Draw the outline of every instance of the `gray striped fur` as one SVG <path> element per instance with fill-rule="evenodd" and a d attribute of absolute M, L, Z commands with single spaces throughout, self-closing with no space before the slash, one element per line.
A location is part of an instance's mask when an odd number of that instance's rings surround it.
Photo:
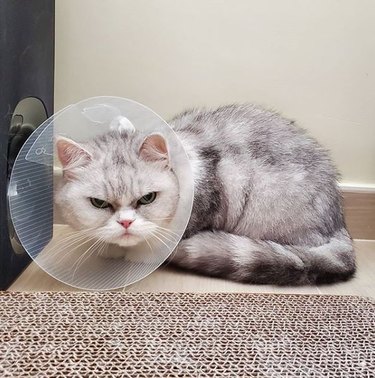
<path fill-rule="evenodd" d="M 174 118 L 170 123 L 190 153 L 196 186 L 195 200 L 191 220 L 183 240 L 173 257 L 172 262 L 177 265 L 200 273 L 253 283 L 289 285 L 322 283 L 348 279 L 355 273 L 355 257 L 351 239 L 345 227 L 340 194 L 337 185 L 337 173 L 326 150 L 291 121 L 275 113 L 253 105 L 231 105 L 212 110 L 192 110 Z"/>

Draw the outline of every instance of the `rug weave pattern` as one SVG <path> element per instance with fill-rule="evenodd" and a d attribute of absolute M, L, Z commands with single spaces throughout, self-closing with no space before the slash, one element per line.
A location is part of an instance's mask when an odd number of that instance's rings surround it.
<path fill-rule="evenodd" d="M 139 294 L 115 293 L 0 293 L 0 377 L 74 377 L 104 376 L 113 377 L 182 377 L 186 376 L 205 377 L 374 377 L 375 367 L 375 304 L 369 299 L 354 297 L 291 295 L 241 294 Z"/>

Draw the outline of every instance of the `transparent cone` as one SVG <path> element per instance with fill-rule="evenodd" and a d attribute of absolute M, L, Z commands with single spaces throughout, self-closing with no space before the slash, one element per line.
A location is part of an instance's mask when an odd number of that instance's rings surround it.
<path fill-rule="evenodd" d="M 20 243 L 33 260 L 50 275 L 67 284 L 81 289 L 104 290 L 120 288 L 131 284 L 147 276 L 160 266 L 171 254 L 182 237 L 190 217 L 194 191 L 191 167 L 185 151 L 177 136 L 165 121 L 148 108 L 138 103 L 127 99 L 114 97 L 94 97 L 70 106 L 55 114 L 41 125 L 30 137 L 22 148 L 15 162 L 12 172 L 8 191 L 11 220 Z M 177 209 L 169 224 L 161 230 L 159 234 L 134 246 L 126 248 L 104 242 L 95 237 L 95 232 L 89 233 L 84 230 L 76 230 L 67 224 L 61 216 L 59 208 L 54 204 L 54 192 L 63 182 L 62 170 L 55 153 L 54 142 L 56 135 L 67 137 L 79 142 L 87 141 L 110 130 L 115 123 L 121 122 L 124 128 L 133 128 L 146 134 L 160 133 L 168 143 L 171 165 L 178 181 L 179 195 Z"/>

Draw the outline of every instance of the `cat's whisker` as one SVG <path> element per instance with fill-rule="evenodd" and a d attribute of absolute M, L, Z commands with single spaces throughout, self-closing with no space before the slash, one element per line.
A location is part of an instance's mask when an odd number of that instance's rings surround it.
<path fill-rule="evenodd" d="M 169 256 L 168 255 L 168 260 L 165 265 L 167 266 L 170 262 L 171 258 L 175 253 L 176 255 L 177 250 L 177 246 L 176 249 L 175 247 Z M 157 242 L 161 241 L 160 240 L 160 239 L 156 241 Z M 160 234 L 159 236 L 161 236 Z"/>
<path fill-rule="evenodd" d="M 148 233 L 148 236 L 150 236 L 150 241 L 151 239 L 154 235 L 156 232 L 160 237 L 160 231 L 154 230 L 156 229 L 152 229 L 150 230 L 146 230 L 151 232 Z M 142 237 L 144 236 L 142 235 L 141 235 Z M 163 234 L 162 236 L 164 236 Z M 169 239 L 168 241 L 170 241 Z"/>
<path fill-rule="evenodd" d="M 63 252 L 60 258 L 54 262 L 54 265 L 62 264 L 64 260 L 67 261 L 71 259 L 80 247 L 86 243 L 88 243 L 88 241 L 86 239 L 85 241 L 75 246 L 71 246 L 68 251 L 61 250 L 58 252 Z M 68 262 L 68 266 L 70 265 Z"/>
<path fill-rule="evenodd" d="M 153 257 L 154 257 L 155 253 L 156 254 L 148 240 L 143 236 L 142 236 L 145 241 L 149 247 L 150 249 L 150 251 Z"/>
<path fill-rule="evenodd" d="M 54 263 L 56 265 L 62 262 L 65 258 L 69 257 L 79 248 L 86 243 L 88 243 L 97 238 L 95 237 L 86 237 L 86 239 L 82 242 L 72 248 L 71 246 L 69 247 L 70 249 L 67 253 L 65 250 L 65 252 L 61 258 Z M 64 249 L 68 248 L 64 246 Z M 82 239 L 79 240 L 82 241 Z M 74 243 L 73 244 L 74 246 Z"/>
<path fill-rule="evenodd" d="M 166 234 L 170 236 L 171 238 L 176 239 L 177 242 L 179 238 L 180 239 L 181 236 L 182 235 L 176 232 L 171 230 L 171 229 L 163 227 L 156 225 L 152 225 L 154 226 L 146 227 L 145 226 L 144 230 L 151 230 L 156 228 L 157 229 L 160 231 L 162 231 Z M 181 230 L 182 232 L 185 230 Z"/>
<path fill-rule="evenodd" d="M 101 238 L 99 238 L 102 242 L 102 243 L 98 248 L 96 251 L 97 252 L 97 256 L 102 257 L 105 250 L 106 251 L 108 248 L 108 243 L 105 239 Z"/>
<path fill-rule="evenodd" d="M 65 238 L 63 238 L 54 243 L 51 248 L 47 248 L 45 252 L 45 256 L 42 257 L 46 259 L 47 260 L 53 258 L 57 255 L 63 250 L 69 248 L 76 243 L 88 237 L 88 236 L 84 234 L 82 235 L 81 233 L 76 235 L 71 235 Z"/>
<path fill-rule="evenodd" d="M 87 259 L 91 257 L 94 252 L 95 254 L 96 249 L 94 249 L 102 244 L 104 242 L 100 239 L 98 240 L 97 240 L 80 256 L 72 266 L 71 270 L 72 269 L 76 266 L 73 272 L 72 276 L 72 280 L 73 280 L 78 269 L 78 268 L 82 266 Z M 90 251 L 91 249 L 91 253 L 87 253 Z M 86 255 L 86 260 L 85 258 Z"/>
<path fill-rule="evenodd" d="M 170 234 L 177 235 L 175 236 L 180 237 L 180 233 L 179 235 L 178 233 L 171 230 L 167 228 L 162 227 L 157 225 L 157 228 L 161 230 L 165 230 L 164 231 L 169 233 Z"/>
<path fill-rule="evenodd" d="M 168 235 L 167 233 L 167 235 L 163 234 L 162 230 L 155 230 L 154 232 L 158 233 L 157 234 L 165 239 L 171 243 L 175 243 L 178 241 L 174 239 L 172 235 Z"/>
<path fill-rule="evenodd" d="M 157 239 L 168 248 L 170 247 L 159 237 L 160 235 L 158 236 L 153 232 L 150 234 L 155 238 Z"/>
<path fill-rule="evenodd" d="M 108 249 L 108 244 L 107 242 L 103 242 L 103 243 L 102 247 L 98 253 L 98 257 L 99 256 L 103 257 L 103 255 Z"/>
<path fill-rule="evenodd" d="M 142 234 L 142 237 L 149 247 L 151 251 L 151 249 L 152 249 L 150 244 L 146 237 L 145 238 Z"/>
<path fill-rule="evenodd" d="M 100 239 L 89 248 L 90 250 L 92 247 L 92 251 L 82 260 L 80 265 L 76 268 L 78 271 L 78 267 L 81 266 L 86 263 L 86 261 L 92 257 L 95 253 L 98 257 L 100 255 L 100 251 L 102 247 L 105 243 L 104 241 Z"/>
<path fill-rule="evenodd" d="M 158 229 L 162 230 L 171 234 L 173 234 L 179 237 L 181 235 L 167 228 L 161 227 L 157 225 L 153 225 L 148 227 L 147 226 L 143 227 L 143 230 L 149 230 Z"/>
<path fill-rule="evenodd" d="M 71 238 L 72 237 L 80 235 L 85 235 L 89 233 L 90 231 L 94 231 L 94 229 L 85 229 L 83 230 L 77 230 L 69 232 L 65 232 L 60 235 L 57 236 L 53 239 L 52 239 L 54 244 L 56 244 L 64 241 Z M 53 240 L 56 239 L 57 239 L 57 241 Z"/>
<path fill-rule="evenodd" d="M 72 228 L 68 227 L 72 230 L 68 232 L 65 231 L 61 233 L 64 235 L 75 233 L 80 233 L 84 232 L 91 231 L 95 230 L 95 227 L 82 229 L 77 230 L 71 229 Z"/>
<path fill-rule="evenodd" d="M 172 262 L 174 255 L 177 253 L 178 247 L 177 245 L 175 249 L 174 247 L 174 249 L 168 257 L 168 258 L 165 263 L 164 266 L 167 266 Z"/>
<path fill-rule="evenodd" d="M 172 241 L 176 243 L 181 239 L 181 236 L 177 236 L 172 234 L 170 234 L 164 230 L 160 229 L 157 229 L 158 232 L 163 234 L 164 235 L 168 236 L 171 240 Z"/>
<path fill-rule="evenodd" d="M 74 237 L 83 235 L 87 234 L 85 230 L 80 230 L 82 231 L 77 231 L 71 232 L 58 236 L 52 240 L 52 242 L 54 246 L 61 243 L 74 238 Z M 58 240 L 56 241 L 55 239 L 56 239 Z"/>
<path fill-rule="evenodd" d="M 87 236 L 87 232 L 86 230 L 82 230 L 80 231 L 76 231 L 72 232 L 67 235 L 64 234 L 57 237 L 55 238 L 58 239 L 57 242 L 53 241 L 54 246 L 55 245 L 59 243 L 59 244 L 68 240 L 73 239 L 76 237 L 85 236 Z"/>
<path fill-rule="evenodd" d="M 65 238 L 70 236 L 86 234 L 92 230 L 90 229 L 86 229 L 82 230 L 77 230 L 69 232 L 65 232 L 60 235 L 56 237 L 57 239 L 61 240 L 65 239 Z"/>
<path fill-rule="evenodd" d="M 173 235 L 175 234 L 171 234 L 167 231 L 169 230 L 161 229 L 158 227 L 155 228 L 157 229 L 151 228 L 151 230 L 156 231 L 166 237 L 167 236 L 168 236 L 168 240 L 172 242 L 178 242 L 178 241 L 180 237 L 178 236 Z"/>
<path fill-rule="evenodd" d="M 99 240 L 97 240 L 89 246 L 77 259 L 73 264 L 72 266 L 72 270 L 76 265 L 78 267 L 80 262 L 83 261 L 88 251 L 89 251 L 94 247 L 95 247 L 99 244 Z M 74 270 L 73 277 L 74 277 L 75 272 Z"/>
<path fill-rule="evenodd" d="M 154 246 L 160 243 L 160 242 L 156 237 L 155 239 L 155 235 L 152 235 L 150 239 L 149 240 L 149 241 L 152 247 L 153 246 Z M 151 250 L 152 256 L 158 258 L 158 254 L 157 252 L 158 248 L 154 249 L 156 248 L 151 248 Z"/>

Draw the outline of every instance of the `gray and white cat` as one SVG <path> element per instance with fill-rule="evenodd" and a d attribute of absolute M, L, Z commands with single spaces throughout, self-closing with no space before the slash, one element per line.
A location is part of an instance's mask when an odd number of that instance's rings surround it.
<path fill-rule="evenodd" d="M 230 105 L 211 110 L 191 110 L 176 116 L 170 123 L 185 148 L 192 166 L 195 185 L 195 195 L 191 218 L 183 238 L 172 257 L 172 264 L 207 275 L 223 277 L 239 281 L 260 284 L 295 285 L 331 282 L 349 279 L 355 273 L 355 256 L 351 239 L 345 227 L 340 196 L 337 186 L 337 173 L 326 150 L 291 121 L 275 113 L 253 105 Z M 56 194 L 56 201 L 60 206 L 69 224 L 78 229 L 92 229 L 101 238 L 121 246 L 132 246 L 148 238 L 160 227 L 166 227 L 176 211 L 179 193 L 178 182 L 169 163 L 168 146 L 163 137 L 157 134 L 146 136 L 139 132 L 111 131 L 81 145 L 64 137 L 57 140 L 58 156 L 64 168 L 64 185 Z"/>

